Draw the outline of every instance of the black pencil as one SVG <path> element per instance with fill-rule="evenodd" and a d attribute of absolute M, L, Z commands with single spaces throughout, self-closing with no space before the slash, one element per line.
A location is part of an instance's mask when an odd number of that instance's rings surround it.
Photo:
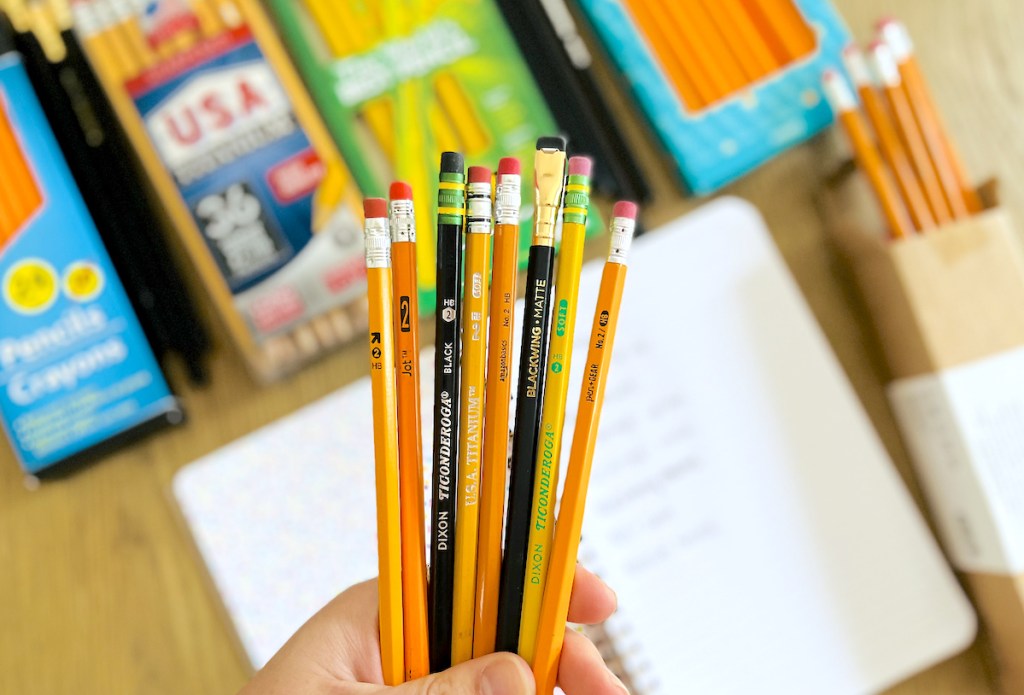
<path fill-rule="evenodd" d="M 514 652 L 518 649 L 533 493 L 536 452 L 542 408 L 551 309 L 555 227 L 564 188 L 566 156 L 564 138 L 545 137 L 538 140 L 535 161 L 535 193 L 536 197 L 535 226 L 529 257 L 512 452 L 505 544 L 499 592 L 496 650 Z"/>
<path fill-rule="evenodd" d="M 453 597 L 454 587 L 456 493 L 459 428 L 458 410 L 460 361 L 460 339 L 462 236 L 465 214 L 465 179 L 464 158 L 460 153 L 444 152 L 441 157 L 438 209 L 436 277 L 435 396 L 434 400 L 431 563 L 429 588 L 430 658 L 432 673 L 444 670 L 451 666 Z"/>

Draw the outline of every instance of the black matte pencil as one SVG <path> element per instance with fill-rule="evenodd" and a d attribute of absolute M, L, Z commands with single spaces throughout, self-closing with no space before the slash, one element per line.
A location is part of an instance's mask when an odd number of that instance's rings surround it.
<path fill-rule="evenodd" d="M 442 671 L 451 665 L 453 604 L 455 557 L 456 490 L 459 429 L 459 398 L 462 235 L 465 218 L 465 171 L 463 155 L 453 152 L 444 152 L 441 157 L 438 199 L 436 282 L 435 388 L 434 404 L 430 582 L 428 593 L 430 636 L 429 652 L 432 672 Z"/>
<path fill-rule="evenodd" d="M 538 140 L 535 161 L 535 226 L 529 257 L 512 452 L 505 544 L 499 593 L 496 650 L 515 652 L 518 646 L 528 548 L 537 445 L 542 408 L 553 285 L 555 225 L 565 186 L 566 142 L 561 137 L 545 137 Z"/>

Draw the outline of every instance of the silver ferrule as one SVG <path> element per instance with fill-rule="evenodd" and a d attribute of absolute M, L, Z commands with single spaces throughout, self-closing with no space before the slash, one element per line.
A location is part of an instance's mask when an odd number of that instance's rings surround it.
<path fill-rule="evenodd" d="M 487 234 L 491 232 L 492 211 L 491 192 L 491 187 L 489 183 L 470 183 L 467 187 L 467 233 Z"/>
<path fill-rule="evenodd" d="M 366 259 L 366 268 L 389 268 L 391 264 L 391 241 L 388 220 L 384 218 L 371 218 L 366 220 L 364 231 Z"/>
<path fill-rule="evenodd" d="M 495 218 L 497 224 L 520 225 L 520 211 L 522 206 L 521 195 L 521 176 L 517 174 L 505 174 L 498 177 L 495 199 Z"/>
<path fill-rule="evenodd" d="M 416 242 L 416 234 L 415 219 L 413 201 L 409 200 L 392 200 L 389 206 L 389 219 L 392 242 Z"/>
<path fill-rule="evenodd" d="M 636 226 L 636 220 L 631 218 L 617 217 L 612 220 L 610 230 L 611 238 L 608 262 L 614 263 L 625 264 L 631 247 Z"/>

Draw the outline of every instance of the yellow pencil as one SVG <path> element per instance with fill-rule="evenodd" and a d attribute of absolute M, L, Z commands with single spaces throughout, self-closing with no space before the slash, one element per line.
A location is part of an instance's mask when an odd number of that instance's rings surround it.
<path fill-rule="evenodd" d="M 481 455 L 483 446 L 488 311 L 492 205 L 491 198 L 491 171 L 485 167 L 473 166 L 468 171 L 462 336 L 459 462 L 459 484 L 457 494 L 454 595 L 452 625 L 452 665 L 467 661 L 473 657 L 473 633 L 475 610 Z"/>
<path fill-rule="evenodd" d="M 559 466 L 575 326 L 589 202 L 592 162 L 584 157 L 571 157 L 568 166 L 568 180 L 563 211 L 563 228 L 555 286 L 553 328 L 547 365 L 548 375 L 545 390 L 536 468 L 529 540 L 529 552 L 523 602 L 518 653 L 528 662 L 532 660 L 535 648 L 540 610 L 554 530 L 554 504 L 559 476 Z"/>
<path fill-rule="evenodd" d="M 627 269 L 626 262 L 636 222 L 637 207 L 634 203 L 618 202 L 613 212 L 611 248 L 601 281 L 593 322 L 579 403 L 575 430 L 567 466 L 567 477 L 558 517 L 548 576 L 545 587 L 539 622 L 536 651 L 532 664 L 538 693 L 551 693 L 555 687 L 582 527 L 587 492 L 597 437 L 599 423 Z"/>
<path fill-rule="evenodd" d="M 476 607 L 473 656 L 478 657 L 492 653 L 495 649 L 498 602 L 502 557 L 502 537 L 508 458 L 510 405 L 513 380 L 512 366 L 516 288 L 519 248 L 519 226 L 521 202 L 521 164 L 518 159 L 507 157 L 500 161 L 497 175 L 494 216 L 496 221 L 494 233 L 491 298 L 489 313 L 488 358 L 485 406 L 485 422 L 478 541 Z"/>
<path fill-rule="evenodd" d="M 396 375 L 393 317 L 393 292 L 391 270 L 391 242 L 386 202 L 378 197 L 364 200 L 369 320 L 369 349 L 373 410 L 379 577 L 379 624 L 383 677 L 386 685 L 399 685 L 405 681 L 401 555 L 400 489 L 398 455 Z"/>

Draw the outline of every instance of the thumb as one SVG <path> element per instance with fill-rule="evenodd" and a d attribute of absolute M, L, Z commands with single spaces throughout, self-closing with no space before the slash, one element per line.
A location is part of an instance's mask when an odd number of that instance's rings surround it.
<path fill-rule="evenodd" d="M 524 660 L 512 653 L 498 653 L 469 661 L 437 674 L 409 682 L 390 691 L 391 695 L 535 695 L 536 689 L 532 673 Z"/>

